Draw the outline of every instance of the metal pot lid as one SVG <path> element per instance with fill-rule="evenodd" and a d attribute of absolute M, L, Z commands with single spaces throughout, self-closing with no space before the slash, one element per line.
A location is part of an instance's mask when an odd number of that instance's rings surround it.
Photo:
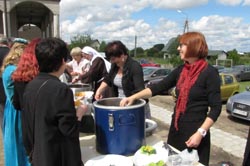
<path fill-rule="evenodd" d="M 80 88 L 87 87 L 91 87 L 91 85 L 90 84 L 78 83 L 72 83 L 74 84 L 70 83 L 67 85 L 71 88 Z"/>

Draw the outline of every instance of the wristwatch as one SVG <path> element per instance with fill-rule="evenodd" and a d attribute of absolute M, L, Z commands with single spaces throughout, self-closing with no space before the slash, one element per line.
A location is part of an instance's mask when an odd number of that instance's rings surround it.
<path fill-rule="evenodd" d="M 197 131 L 204 137 L 206 136 L 207 132 L 205 129 L 201 128 L 200 127 Z"/>

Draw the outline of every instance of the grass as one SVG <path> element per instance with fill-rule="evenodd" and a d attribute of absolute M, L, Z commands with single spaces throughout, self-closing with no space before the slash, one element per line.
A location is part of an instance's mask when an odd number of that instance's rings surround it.
<path fill-rule="evenodd" d="M 241 92 L 245 91 L 247 86 L 249 86 L 250 88 L 250 81 L 246 81 L 242 82 L 238 82 L 240 83 L 240 92 Z"/>

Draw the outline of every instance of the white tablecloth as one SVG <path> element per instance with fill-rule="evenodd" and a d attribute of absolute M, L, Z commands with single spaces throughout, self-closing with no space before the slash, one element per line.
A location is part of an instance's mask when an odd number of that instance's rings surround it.
<path fill-rule="evenodd" d="M 96 151 L 95 143 L 95 139 L 96 139 L 95 135 L 92 135 L 80 134 L 80 141 L 82 156 L 82 161 L 85 163 L 90 159 L 97 156 L 102 155 Z M 153 135 L 146 137 L 146 143 L 147 145 L 156 146 L 161 146 L 163 145 L 163 141 L 158 137 L 153 134 Z M 193 166 L 203 166 L 202 164 L 198 163 L 197 163 Z M 179 151 L 175 149 L 177 153 Z M 128 156 L 132 158 L 134 156 Z"/>

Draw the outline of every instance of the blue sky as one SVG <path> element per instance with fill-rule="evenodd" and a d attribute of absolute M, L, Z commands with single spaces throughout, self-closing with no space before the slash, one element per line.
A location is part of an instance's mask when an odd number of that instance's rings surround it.
<path fill-rule="evenodd" d="M 243 5 L 231 6 L 223 5 L 219 4 L 214 1 L 210 1 L 205 5 L 197 6 L 185 9 L 179 9 L 180 10 L 181 10 L 183 14 L 177 12 L 178 9 L 157 9 L 149 7 L 143 9 L 138 12 L 133 13 L 131 17 L 134 19 L 143 19 L 148 23 L 152 25 L 156 24 L 158 19 L 161 17 L 165 17 L 166 19 L 175 20 L 179 22 L 180 23 L 184 22 L 187 17 L 190 21 L 199 19 L 203 16 L 216 15 L 225 16 L 238 17 L 242 17 L 245 23 L 249 23 L 250 21 L 250 6 L 241 6 Z"/>
<path fill-rule="evenodd" d="M 145 49 L 151 47 L 155 44 L 161 43 L 166 44 L 168 40 L 182 33 L 185 19 L 188 18 L 189 24 L 189 31 L 199 31 L 203 33 L 207 40 L 209 48 L 228 51 L 236 48 L 240 52 L 250 52 L 250 0 L 174 0 L 164 0 L 160 1 L 156 0 L 105 0 L 105 4 L 100 0 L 85 1 L 77 0 L 61 0 L 60 7 L 60 13 L 61 19 L 60 21 L 61 35 L 63 39 L 69 42 L 72 37 L 78 34 L 89 34 L 92 38 L 108 42 L 114 40 L 121 40 L 129 49 L 133 49 L 134 45 L 134 36 L 137 35 L 137 46 Z M 182 13 L 177 12 L 178 8 Z"/>

